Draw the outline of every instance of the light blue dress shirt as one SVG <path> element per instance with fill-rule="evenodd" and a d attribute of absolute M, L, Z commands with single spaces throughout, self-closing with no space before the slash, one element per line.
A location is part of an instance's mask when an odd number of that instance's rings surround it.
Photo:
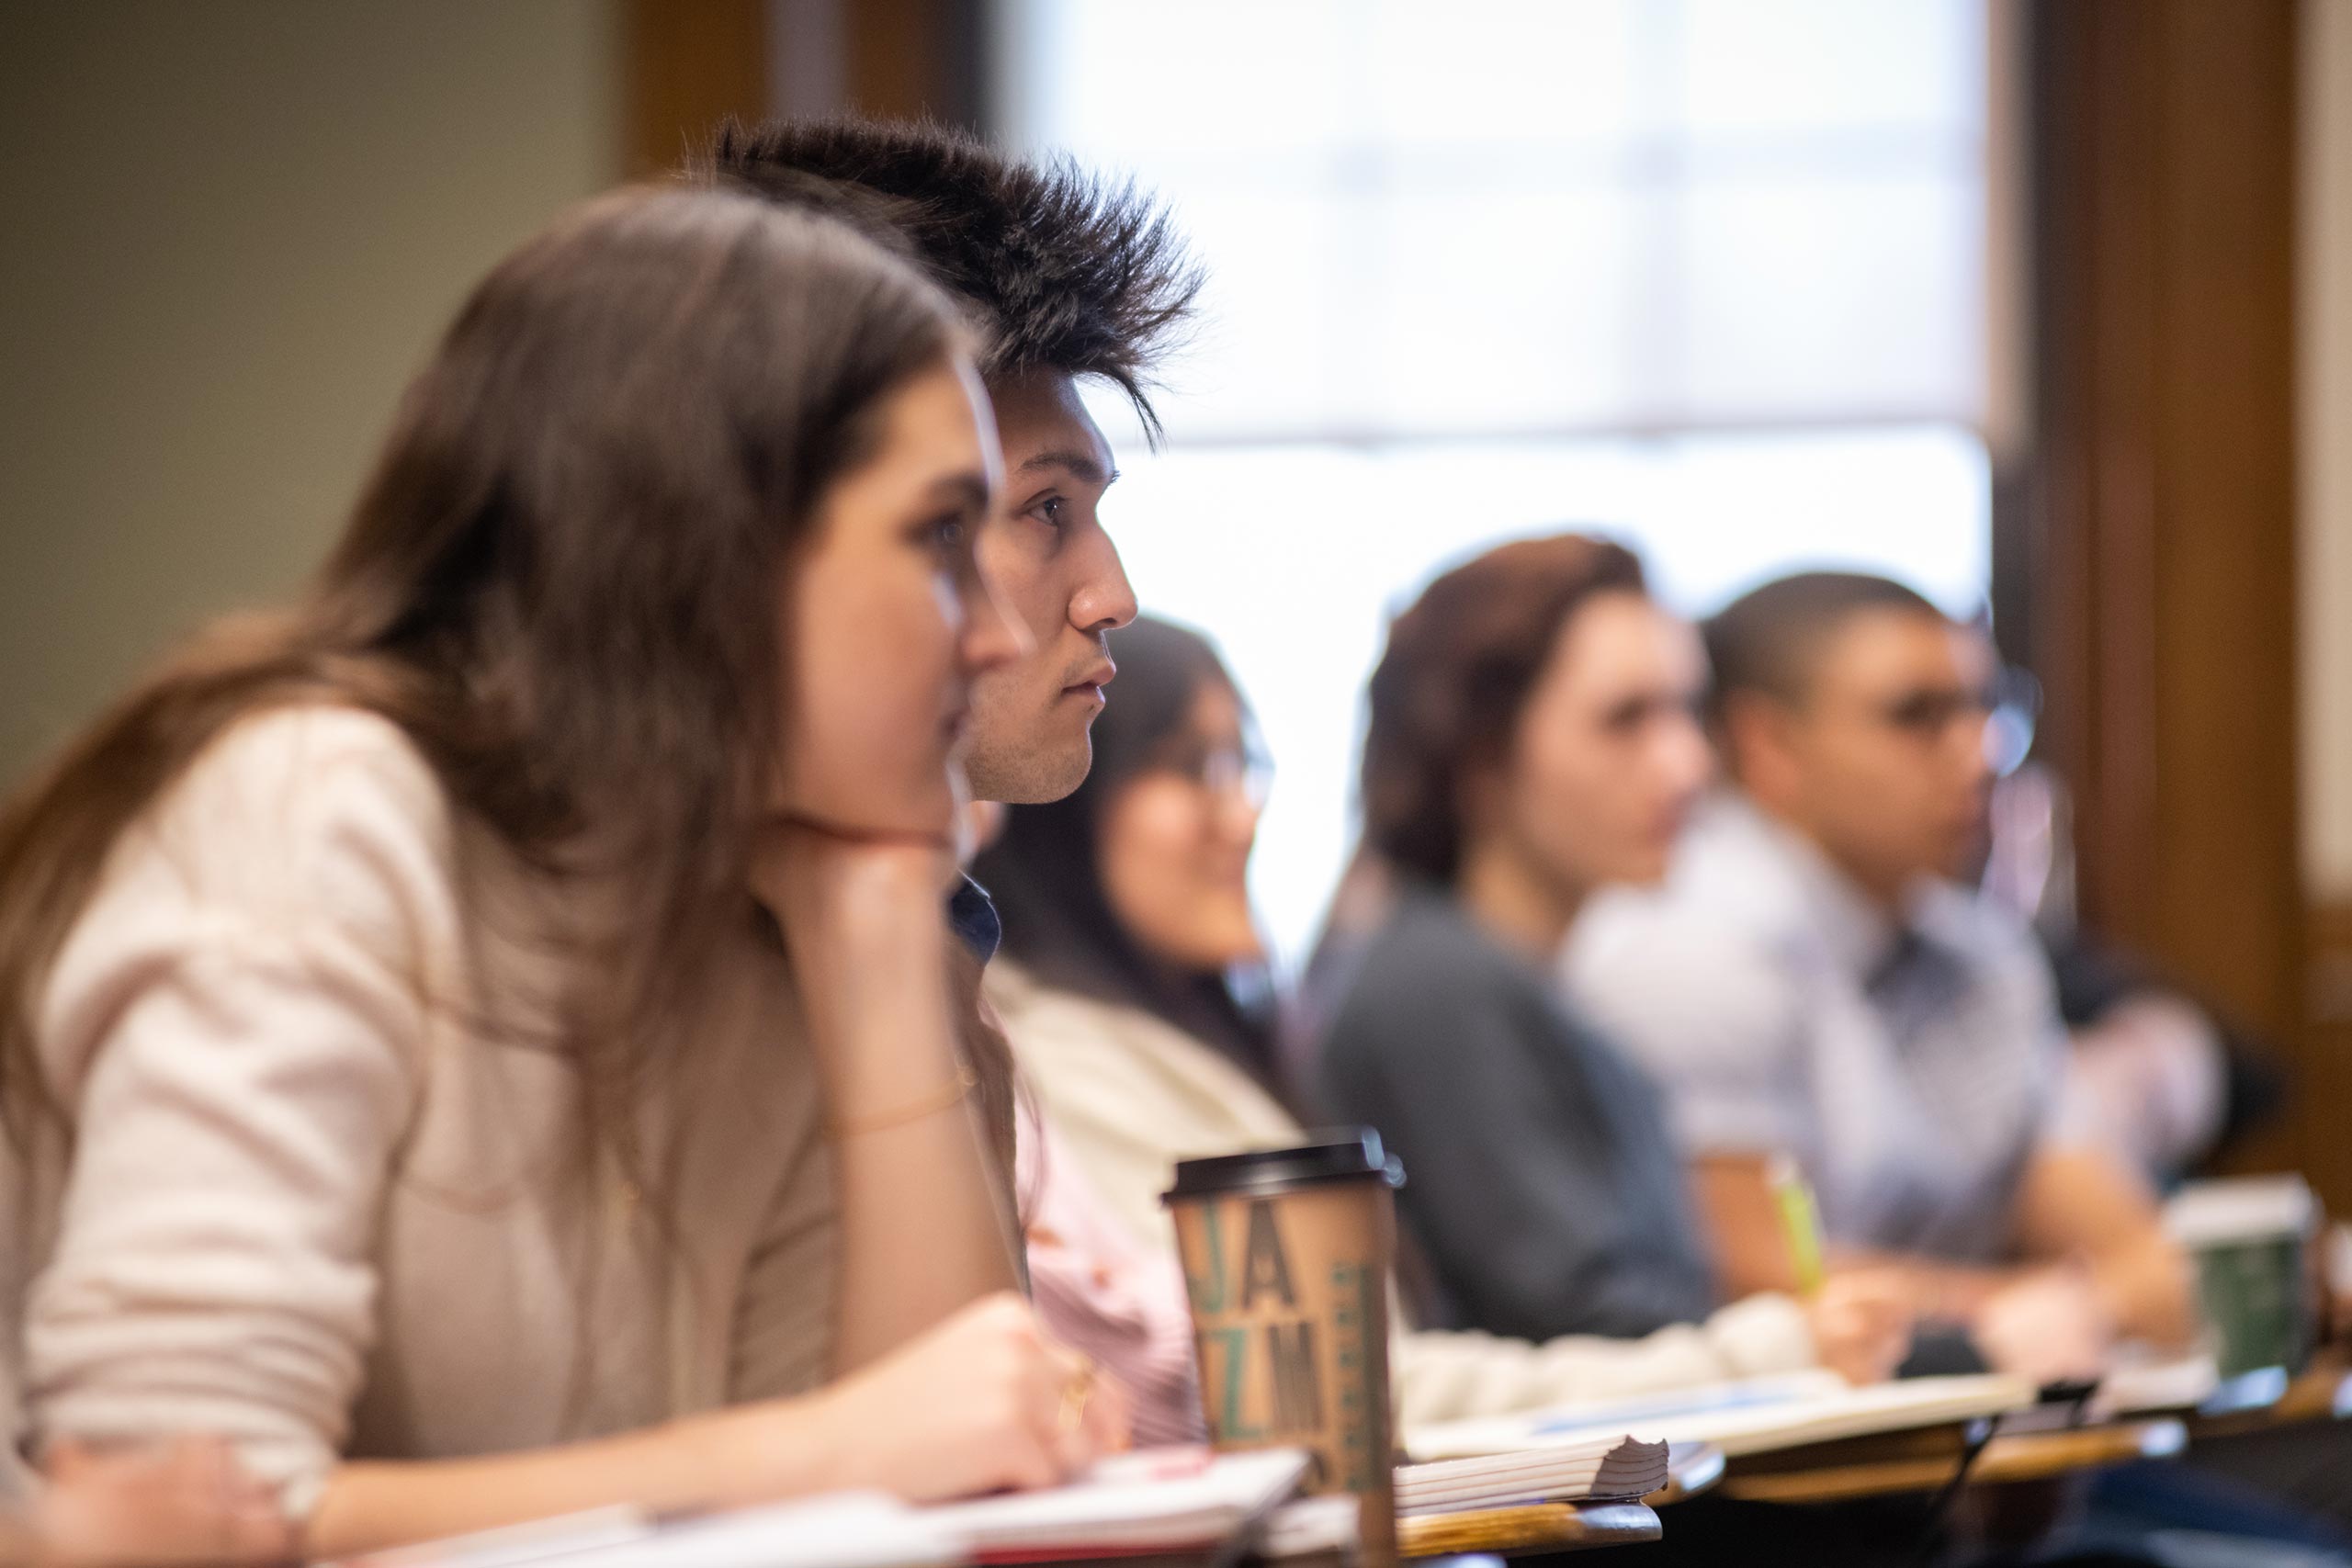
<path fill-rule="evenodd" d="M 1708 803 L 1662 890 L 1610 894 L 1586 913 L 1568 949 L 1565 973 L 1574 998 L 1660 1086 L 1685 1153 L 1789 1153 L 1813 1180 L 1831 1242 L 1977 1263 L 2011 1252 L 2017 1190 L 2028 1159 L 2056 1129 L 2065 1039 L 2047 964 L 2027 928 L 1979 895 L 1952 884 L 1923 884 L 1900 923 L 1873 905 L 1807 840 L 1728 792 Z"/>

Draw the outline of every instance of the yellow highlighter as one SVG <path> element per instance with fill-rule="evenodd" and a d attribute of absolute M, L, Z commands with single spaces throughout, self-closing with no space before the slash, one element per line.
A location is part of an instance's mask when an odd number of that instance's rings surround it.
<path fill-rule="evenodd" d="M 1784 1154 L 1773 1156 L 1767 1166 L 1767 1179 L 1780 1218 L 1800 1294 L 1809 1296 L 1818 1291 L 1825 1280 L 1826 1271 L 1817 1204 L 1813 1190 L 1794 1159 Z"/>

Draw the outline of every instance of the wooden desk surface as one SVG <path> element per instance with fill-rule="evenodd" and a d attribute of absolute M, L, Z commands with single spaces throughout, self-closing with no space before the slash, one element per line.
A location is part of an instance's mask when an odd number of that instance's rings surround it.
<path fill-rule="evenodd" d="M 2187 1429 L 2179 1419 L 2159 1418 L 1993 1438 L 1970 1471 L 1970 1484 L 1989 1486 L 2050 1480 L 2068 1474 L 2131 1461 L 2177 1455 L 2188 1445 Z M 1918 1452 L 1860 1458 L 1841 1455 L 1827 1462 L 1784 1464 L 1770 1470 L 1744 1472 L 1736 1465 L 1721 1485 L 1726 1495 L 1742 1499 L 1787 1503 L 1834 1502 L 1900 1493 L 1932 1491 L 1951 1482 L 1963 1454 L 1957 1449 L 1944 1453 Z"/>
<path fill-rule="evenodd" d="M 2336 1345 L 2321 1353 L 2290 1385 L 2285 1397 L 2273 1409 L 2274 1417 L 2281 1422 L 2320 1419 L 2352 1420 L 2352 1347 Z"/>
<path fill-rule="evenodd" d="M 1888 1460 L 1956 1459 L 1975 1440 L 1993 1427 L 1992 1417 L 1942 1423 L 1740 1454 L 1728 1461 L 1727 1475 L 1735 1477 L 1792 1470 L 1810 1470 L 1848 1462 L 1871 1462 Z"/>
<path fill-rule="evenodd" d="M 2352 1420 L 2352 1348 L 2338 1345 L 2322 1350 L 2301 1374 L 2290 1382 L 2280 1399 L 2269 1404 L 2191 1417 L 2188 1426 L 2191 1442 L 2318 1420 Z"/>
<path fill-rule="evenodd" d="M 1547 1504 L 1454 1511 L 1399 1517 L 1399 1555 L 1411 1558 L 1481 1551 L 1500 1554 L 1580 1550 L 1651 1541 L 1660 1538 L 1661 1525 L 1653 1510 L 1712 1490 L 1725 1473 L 1723 1450 L 1712 1444 L 1676 1444 L 1670 1453 L 1668 1486 L 1638 1504 L 1589 1505 Z"/>
<path fill-rule="evenodd" d="M 1654 1541 L 1661 1537 L 1661 1524 L 1653 1509 L 1637 1502 L 1580 1506 L 1559 1503 L 1411 1516 L 1398 1519 L 1399 1555 L 1408 1558 L 1477 1552 L 1509 1555 L 1527 1552 L 1577 1551 Z"/>
<path fill-rule="evenodd" d="M 1938 1488 L 1950 1483 L 1972 1439 L 1982 1435 L 1983 1422 L 1962 1422 L 1725 1460 L 1711 1444 L 1678 1451 L 1668 1487 L 1645 1502 L 1663 1506 L 1713 1488 L 1745 1500 L 1815 1504 Z M 2352 1419 L 2352 1354 L 2338 1347 L 2323 1355 L 2272 1406 L 2208 1417 L 2141 1417 L 2076 1427 L 1995 1436 L 1969 1472 L 1971 1485 L 1993 1486 L 2045 1482 L 2116 1464 L 2176 1456 L 2198 1438 L 2317 1419 Z M 1549 1504 L 1419 1516 L 1399 1520 L 1400 1552 L 1408 1558 L 1467 1552 L 1516 1553 L 1589 1549 L 1658 1540 L 1662 1529 L 1651 1506 Z"/>

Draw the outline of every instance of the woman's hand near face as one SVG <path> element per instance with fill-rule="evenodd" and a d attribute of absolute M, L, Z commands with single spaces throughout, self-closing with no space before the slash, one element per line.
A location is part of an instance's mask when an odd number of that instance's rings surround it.
<path fill-rule="evenodd" d="M 776 820 L 760 833 L 750 874 L 754 893 L 777 919 L 791 962 L 823 1091 L 839 1194 L 840 1246 L 833 1371 L 847 1374 L 888 1353 L 981 1296 L 1013 1287 L 1019 1276 L 1008 1179 L 990 1152 L 973 1074 L 956 1046 L 961 1034 L 951 1009 L 944 896 L 956 870 L 946 842 L 851 837 L 792 820 Z"/>
<path fill-rule="evenodd" d="M 954 757 L 973 678 L 1019 654 L 1019 637 L 989 595 L 974 562 L 973 534 L 988 515 L 1000 465 L 984 393 L 968 364 L 942 362 L 886 398 L 872 454 L 832 482 L 819 511 L 815 539 L 780 586 L 786 725 L 765 827 L 746 872 L 752 891 L 776 918 L 787 946 L 827 1105 L 838 1195 L 839 1270 L 833 1358 L 836 1374 L 852 1372 L 1018 1278 L 1018 1238 L 1011 1223 L 1009 1179 L 990 1154 L 950 998 L 945 908 L 959 791 Z"/>
<path fill-rule="evenodd" d="M 754 895 L 776 919 L 793 963 L 810 1025 L 810 1040 L 823 1068 L 831 1118 L 837 1127 L 854 1126 L 956 1079 L 961 1071 L 944 1011 L 945 930 L 943 905 L 957 874 L 950 843 L 852 836 L 784 818 L 771 823 L 757 837 L 751 876 Z M 908 1028 L 885 1033 L 869 1027 L 876 1016 L 903 1014 L 912 1008 Z"/>
<path fill-rule="evenodd" d="M 935 913 L 954 887 L 958 874 L 954 834 L 944 829 L 935 840 L 917 833 L 888 834 L 854 830 L 782 815 L 763 825 L 754 837 L 749 880 L 753 896 L 775 919 L 787 940 L 830 949 L 904 935 L 904 916 L 919 908 Z"/>

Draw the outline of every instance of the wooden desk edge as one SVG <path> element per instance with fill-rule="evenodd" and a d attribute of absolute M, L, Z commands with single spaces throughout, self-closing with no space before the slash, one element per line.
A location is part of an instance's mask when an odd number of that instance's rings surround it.
<path fill-rule="evenodd" d="M 2187 1444 L 2186 1427 L 2179 1420 L 2165 1418 L 1995 1438 L 1970 1472 L 1971 1484 L 1996 1485 L 2046 1480 L 2064 1474 L 2143 1460 L 2176 1456 Z M 1826 1466 L 1818 1469 L 1730 1476 L 1722 1483 L 1725 1495 L 1745 1500 L 1780 1502 L 1826 1502 L 1935 1489 L 1948 1483 L 1958 1471 L 1957 1458 L 1919 1457 Z"/>
<path fill-rule="evenodd" d="M 1993 1424 L 1995 1417 L 1975 1418 L 1769 1448 L 1732 1455 L 1728 1461 L 1727 1481 L 1779 1472 L 1811 1472 L 1827 1468 L 1893 1461 L 1949 1462 L 1955 1460 Z"/>
<path fill-rule="evenodd" d="M 1411 1516 L 1398 1519 L 1398 1550 L 1401 1557 L 1422 1557 L 1470 1552 L 1513 1553 L 1541 1551 L 1578 1550 L 1654 1541 L 1661 1538 L 1662 1528 L 1656 1512 L 1642 1503 L 1585 1505 L 1550 1504 Z"/>
<path fill-rule="evenodd" d="M 2191 1442 L 2314 1421 L 2352 1420 L 2352 1353 L 2333 1346 L 2320 1352 L 2301 1374 L 2293 1379 L 2281 1397 L 2272 1404 L 2190 1416 L 2189 1435 Z"/>

